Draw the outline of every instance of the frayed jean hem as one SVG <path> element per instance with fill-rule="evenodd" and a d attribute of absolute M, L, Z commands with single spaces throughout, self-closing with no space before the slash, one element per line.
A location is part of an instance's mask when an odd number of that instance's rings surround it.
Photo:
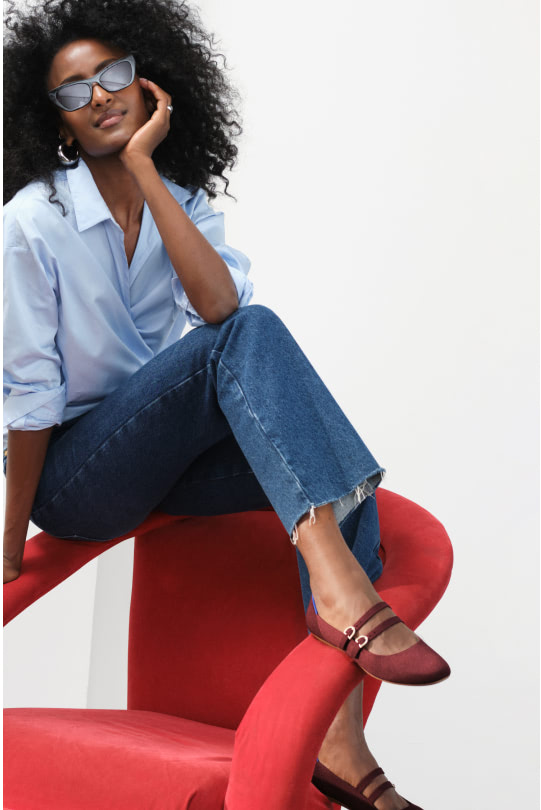
<path fill-rule="evenodd" d="M 309 514 L 309 526 L 316 522 L 315 509 L 328 503 L 332 504 L 334 515 L 339 527 L 354 509 L 361 505 L 364 500 L 368 497 L 375 497 L 375 490 L 384 478 L 386 472 L 386 468 L 378 468 L 376 472 L 367 477 L 347 493 L 332 501 L 325 501 L 319 504 L 311 504 L 309 512 L 305 510 L 296 522 L 290 535 L 290 539 L 293 545 L 296 545 L 298 540 L 298 522 L 304 515 Z"/>

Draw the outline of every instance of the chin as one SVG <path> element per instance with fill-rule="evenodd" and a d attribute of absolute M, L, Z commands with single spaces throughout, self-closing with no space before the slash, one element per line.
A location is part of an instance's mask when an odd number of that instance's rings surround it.
<path fill-rule="evenodd" d="M 83 159 L 87 156 L 94 159 L 111 156 L 121 151 L 127 144 L 131 138 L 131 135 L 126 136 L 125 134 L 120 137 L 111 138 L 107 144 L 102 143 L 98 145 L 96 144 L 88 145 L 88 147 L 81 145 L 82 149 L 81 154 Z"/>

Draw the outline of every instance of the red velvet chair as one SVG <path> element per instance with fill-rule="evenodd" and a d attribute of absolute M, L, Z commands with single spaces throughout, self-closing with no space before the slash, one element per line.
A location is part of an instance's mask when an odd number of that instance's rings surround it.
<path fill-rule="evenodd" d="M 87 810 L 321 810 L 332 806 L 309 782 L 323 737 L 339 706 L 362 677 L 361 671 L 337 650 L 307 635 L 295 551 L 280 521 L 271 509 L 214 517 L 173 517 L 155 512 L 136 531 L 129 636 L 127 710 L 20 708 L 4 709 L 4 807 L 13 810 Z M 380 519 L 384 572 L 376 584 L 380 594 L 412 628 L 417 627 L 439 601 L 449 582 L 453 552 L 445 529 L 430 513 L 405 498 L 379 487 L 376 492 Z M 27 542 L 21 577 L 4 586 L 4 624 L 99 554 L 127 537 L 104 543 L 59 540 L 41 532 Z M 380 682 L 366 676 L 364 694 L 365 722 L 373 705 Z"/>

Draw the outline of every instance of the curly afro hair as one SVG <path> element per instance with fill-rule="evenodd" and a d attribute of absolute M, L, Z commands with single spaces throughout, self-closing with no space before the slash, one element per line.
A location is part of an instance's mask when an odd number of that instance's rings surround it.
<path fill-rule="evenodd" d="M 182 0 L 58 0 L 42 0 L 41 6 L 20 10 L 9 0 L 5 11 L 4 62 L 4 204 L 19 190 L 33 180 L 44 180 L 51 189 L 50 202 L 56 202 L 53 172 L 60 167 L 56 153 L 58 145 L 58 122 L 55 109 L 47 97 L 46 79 L 54 55 L 67 43 L 86 37 L 114 44 L 135 56 L 139 76 L 148 76 L 172 96 L 176 114 L 172 116 L 168 135 L 152 154 L 155 165 L 164 176 L 180 185 L 204 188 L 210 199 L 217 197 L 215 177 L 225 182 L 225 195 L 229 184 L 223 172 L 235 165 L 238 150 L 233 140 L 243 132 L 235 106 L 240 97 L 218 64 L 217 57 L 226 58 L 214 50 L 215 38 L 204 30 L 198 13 Z"/>

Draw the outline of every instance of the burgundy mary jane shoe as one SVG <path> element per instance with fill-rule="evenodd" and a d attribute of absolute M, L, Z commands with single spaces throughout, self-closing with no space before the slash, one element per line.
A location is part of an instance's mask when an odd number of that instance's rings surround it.
<path fill-rule="evenodd" d="M 341 631 L 333 627 L 322 619 L 318 613 L 312 596 L 306 613 L 307 627 L 313 635 L 323 641 L 344 651 L 358 666 L 371 676 L 382 681 L 406 685 L 425 685 L 437 683 L 449 677 L 451 670 L 446 661 L 420 638 L 407 649 L 388 655 L 378 655 L 369 651 L 365 646 L 373 639 L 393 625 L 402 621 L 398 616 L 394 615 L 364 634 L 360 632 L 362 626 L 378 612 L 390 606 L 384 601 L 377 602 L 353 624 Z"/>
<path fill-rule="evenodd" d="M 341 779 L 317 760 L 312 778 L 312 782 L 318 790 L 328 798 L 340 804 L 348 810 L 374 810 L 376 801 L 383 792 L 390 788 L 396 787 L 389 781 L 385 781 L 367 795 L 363 792 L 377 776 L 384 774 L 384 770 L 378 767 L 365 776 L 356 787 Z M 423 810 L 419 806 L 409 803 L 406 810 Z"/>

